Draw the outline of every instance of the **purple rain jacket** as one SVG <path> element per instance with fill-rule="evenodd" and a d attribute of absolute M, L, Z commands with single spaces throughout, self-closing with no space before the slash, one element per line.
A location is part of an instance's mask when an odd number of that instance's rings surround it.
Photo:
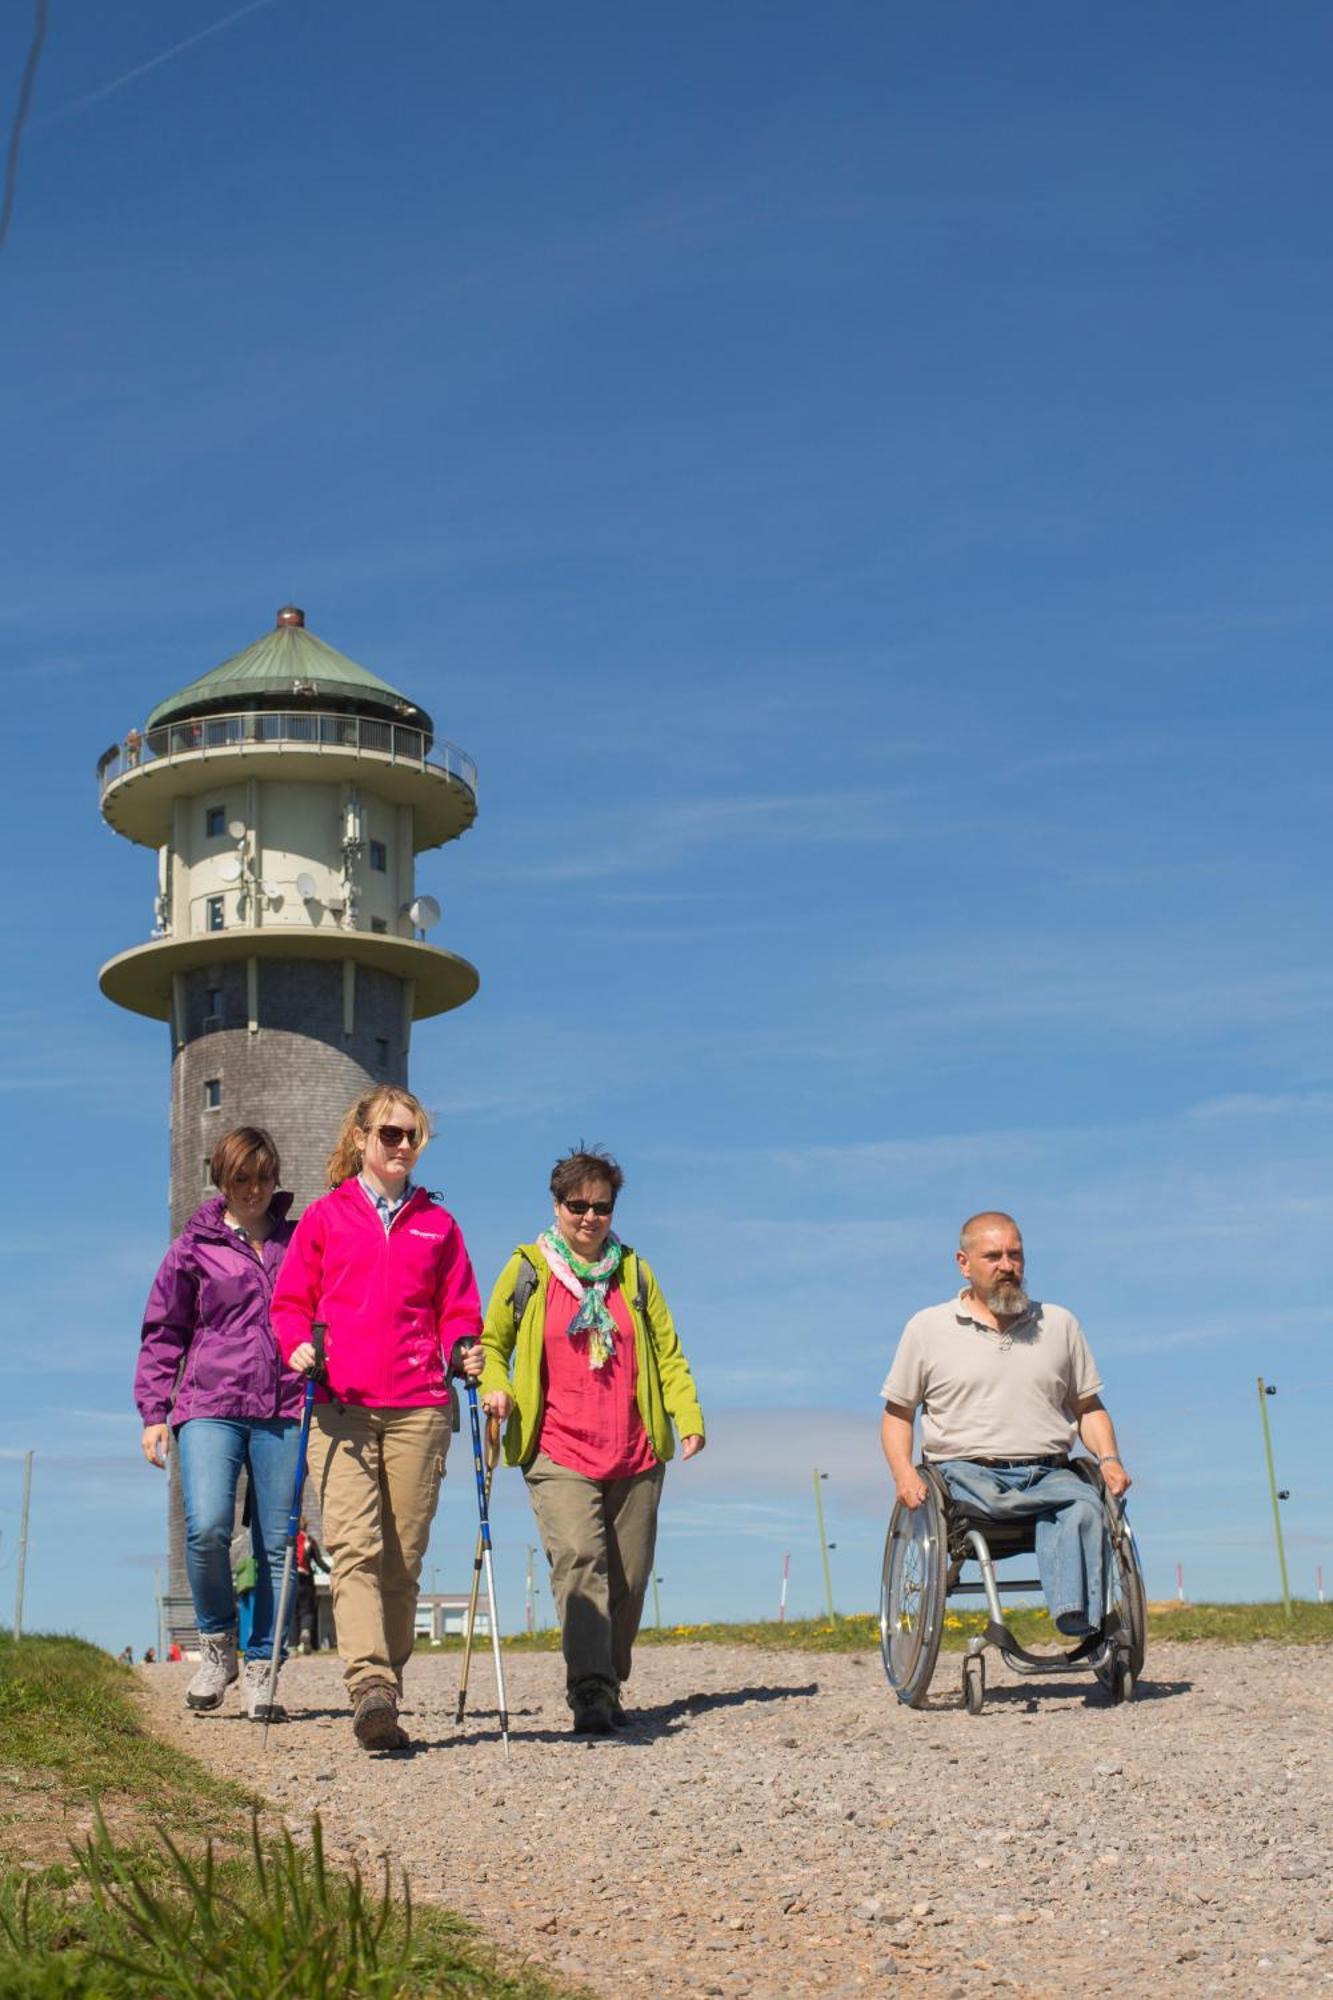
<path fill-rule="evenodd" d="M 294 1196 L 282 1192 L 270 1204 L 273 1232 L 261 1247 L 263 1262 L 242 1246 L 223 1221 L 225 1204 L 221 1194 L 205 1202 L 171 1245 L 154 1282 L 145 1313 L 133 1392 L 144 1426 L 167 1422 L 176 1427 L 195 1417 L 252 1420 L 300 1417 L 304 1379 L 284 1368 L 269 1320 L 272 1287 L 296 1226 L 285 1219 Z"/>

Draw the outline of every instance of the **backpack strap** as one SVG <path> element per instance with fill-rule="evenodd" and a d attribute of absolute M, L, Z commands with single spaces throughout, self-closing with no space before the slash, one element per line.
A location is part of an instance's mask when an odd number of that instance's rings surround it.
<path fill-rule="evenodd" d="M 513 1324 L 516 1333 L 539 1282 L 537 1270 L 525 1253 L 520 1252 L 520 1262 L 510 1302 L 513 1312 Z"/>
<path fill-rule="evenodd" d="M 630 1246 L 626 1246 L 628 1253 L 634 1256 L 636 1264 L 636 1282 L 633 1300 L 633 1309 L 646 1319 L 647 1297 L 647 1281 L 644 1263 L 639 1253 Z"/>

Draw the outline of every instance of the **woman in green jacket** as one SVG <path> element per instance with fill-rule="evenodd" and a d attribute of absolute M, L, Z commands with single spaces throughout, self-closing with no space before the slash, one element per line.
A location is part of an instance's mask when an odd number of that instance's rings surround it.
<path fill-rule="evenodd" d="M 553 1225 L 510 1257 L 493 1290 L 482 1333 L 486 1351 L 481 1387 L 484 1409 L 506 1422 L 506 1461 L 521 1466 L 546 1554 L 562 1630 L 568 1697 L 575 1733 L 606 1734 L 627 1722 L 620 1698 L 653 1566 L 657 1515 L 666 1461 L 674 1455 L 673 1422 L 686 1460 L 704 1448 L 704 1424 L 693 1379 L 652 1270 L 610 1227 L 624 1173 L 607 1153 L 579 1148 L 559 1160 L 552 1173 Z"/>

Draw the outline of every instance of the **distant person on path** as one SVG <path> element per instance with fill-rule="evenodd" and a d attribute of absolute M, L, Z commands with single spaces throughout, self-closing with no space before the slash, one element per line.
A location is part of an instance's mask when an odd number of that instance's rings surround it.
<path fill-rule="evenodd" d="M 508 1463 L 521 1466 L 547 1558 L 561 1627 L 573 1731 L 602 1736 L 628 1722 L 621 1700 L 655 1555 L 656 1523 L 666 1463 L 674 1455 L 673 1420 L 685 1460 L 704 1449 L 704 1422 L 692 1376 L 653 1271 L 610 1226 L 624 1174 L 610 1154 L 579 1147 L 557 1162 L 550 1178 L 553 1225 L 514 1252 L 496 1283 L 486 1315 L 483 1402 L 487 1413 L 508 1421 L 504 1449 Z"/>
<path fill-rule="evenodd" d="M 318 1648 L 318 1592 L 315 1572 L 317 1567 L 326 1575 L 330 1566 L 311 1535 L 307 1521 L 303 1516 L 297 1538 L 295 1563 L 296 1579 L 296 1625 L 298 1636 L 298 1652 L 307 1654 Z"/>
<path fill-rule="evenodd" d="M 1019 1227 L 1007 1213 L 988 1210 L 963 1224 L 955 1260 L 966 1282 L 958 1295 L 909 1319 L 883 1389 L 882 1444 L 901 1502 L 913 1510 L 927 1494 L 911 1454 L 916 1407 L 923 1409 L 923 1451 L 955 1498 L 991 1519 L 1034 1519 L 1037 1568 L 1056 1629 L 1077 1640 L 1101 1628 L 1104 1614 L 1105 1538 L 1103 1509 L 1097 1493 L 1068 1465 L 1076 1435 L 1094 1457 L 1111 1494 L 1122 1496 L 1132 1483 L 1120 1457 L 1112 1421 L 1101 1400 L 1102 1380 L 1077 1319 L 1063 1307 L 1031 1299 L 1024 1288 L 1025 1254 Z"/>
<path fill-rule="evenodd" d="M 143 1421 L 142 1450 L 149 1464 L 163 1468 L 174 1435 L 186 1522 L 187 1571 L 201 1643 L 201 1664 L 186 1693 L 186 1703 L 197 1712 L 217 1711 L 238 1674 L 238 1608 L 230 1556 L 241 1469 L 249 1473 L 256 1572 L 252 1629 L 246 1655 L 244 1695 L 250 1719 L 265 1721 L 274 1622 L 299 1445 L 300 1379 L 282 1367 L 268 1318 L 272 1289 L 294 1229 L 286 1218 L 292 1195 L 275 1192 L 281 1166 L 274 1142 L 264 1129 L 246 1125 L 224 1134 L 211 1153 L 210 1172 L 218 1194 L 204 1203 L 171 1246 L 154 1282 L 143 1324 L 134 1395 Z"/>
<path fill-rule="evenodd" d="M 420 1571 L 439 1494 L 451 1432 L 451 1369 L 477 1376 L 483 1363 L 479 1345 L 455 1357 L 459 1341 L 475 1343 L 482 1323 L 475 1277 L 459 1225 L 435 1195 L 415 1185 L 411 1176 L 430 1135 L 427 1113 L 415 1096 L 391 1085 L 368 1090 L 348 1111 L 327 1167 L 330 1191 L 310 1206 L 300 1221 L 275 1294 L 273 1325 L 287 1366 L 306 1372 L 315 1365 L 312 1325 L 326 1324 L 326 1385 L 318 1388 L 308 1458 L 332 1565 L 331 1584 L 336 1634 L 358 1742 L 371 1752 L 407 1747 L 398 1717 L 405 1666 L 413 1651 Z"/>
<path fill-rule="evenodd" d="M 155 1648 L 150 1645 L 144 1651 L 142 1655 L 142 1664 L 155 1664 L 157 1658 Z"/>
<path fill-rule="evenodd" d="M 133 1652 L 131 1646 L 126 1645 L 117 1656 L 117 1662 L 128 1666 L 133 1664 Z"/>

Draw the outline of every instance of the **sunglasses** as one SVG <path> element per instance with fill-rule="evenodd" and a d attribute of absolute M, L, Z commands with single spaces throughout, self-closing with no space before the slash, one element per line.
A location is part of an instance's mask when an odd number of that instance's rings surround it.
<path fill-rule="evenodd" d="M 583 1218 L 590 1212 L 599 1218 L 607 1218 L 613 1213 L 614 1201 L 592 1201 L 574 1199 L 561 1202 L 569 1213 L 579 1218 Z"/>
<path fill-rule="evenodd" d="M 405 1144 L 412 1149 L 417 1149 L 418 1139 L 416 1128 L 404 1128 L 391 1124 L 382 1124 L 376 1128 L 376 1135 L 386 1148 L 393 1149 Z"/>

